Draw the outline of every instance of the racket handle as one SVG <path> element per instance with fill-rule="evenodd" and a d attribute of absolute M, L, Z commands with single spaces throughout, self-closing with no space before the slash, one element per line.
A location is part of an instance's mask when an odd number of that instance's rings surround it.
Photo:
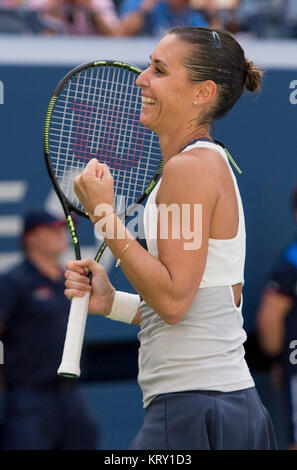
<path fill-rule="evenodd" d="M 72 299 L 68 322 L 63 352 L 62 361 L 58 370 L 58 374 L 65 377 L 76 378 L 80 377 L 80 361 L 85 329 L 90 294 L 89 292 L 83 297 L 76 297 Z"/>

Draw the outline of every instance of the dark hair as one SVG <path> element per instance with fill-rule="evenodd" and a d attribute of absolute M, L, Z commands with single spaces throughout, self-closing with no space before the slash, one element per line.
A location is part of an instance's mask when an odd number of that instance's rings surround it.
<path fill-rule="evenodd" d="M 218 86 L 218 98 L 216 104 L 207 115 L 204 115 L 203 120 L 209 123 L 226 115 L 231 109 L 240 97 L 245 87 L 250 93 L 260 89 L 262 73 L 252 62 L 245 58 L 244 51 L 231 33 L 224 30 L 216 30 L 209 28 L 204 28 L 188 26 L 172 28 L 167 34 L 175 34 L 178 38 L 191 44 L 193 49 L 183 60 L 184 66 L 189 70 L 189 79 L 193 82 L 199 82 L 207 80 L 213 80 Z"/>

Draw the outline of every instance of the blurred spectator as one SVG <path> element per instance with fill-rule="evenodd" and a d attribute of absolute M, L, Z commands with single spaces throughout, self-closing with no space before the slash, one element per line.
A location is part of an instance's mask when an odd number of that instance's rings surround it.
<path fill-rule="evenodd" d="M 0 0 L 0 6 L 6 8 L 17 8 L 24 5 L 25 1 L 26 0 Z"/>
<path fill-rule="evenodd" d="M 104 35 L 119 36 L 144 34 L 149 35 L 161 35 L 173 26 L 181 24 L 186 24 L 228 29 L 233 34 L 242 32 L 258 38 L 281 38 L 288 37 L 297 38 L 297 0 L 0 0 L 0 32 L 42 33 L 49 32 L 64 34 L 89 35 L 99 34 Z M 124 23 L 117 16 L 118 12 L 123 17 Z"/>
<path fill-rule="evenodd" d="M 36 211 L 26 214 L 22 241 L 25 257 L 23 262 L 0 276 L 0 330 L 4 351 L 4 381 L 5 399 L 3 433 L 0 447 L 5 450 L 65 450 L 96 449 L 96 433 L 94 425 L 88 414 L 78 380 L 62 379 L 57 375 L 57 369 L 61 361 L 70 305 L 64 294 L 64 276 L 58 262 L 59 258 L 68 246 L 68 239 L 65 227 L 65 219 L 60 220 L 43 211 Z"/>
<path fill-rule="evenodd" d="M 190 0 L 123 0 L 121 5 L 120 12 L 123 24 L 124 31 L 126 35 L 150 35 L 159 36 L 164 34 L 166 30 L 179 25 L 187 25 L 204 27 L 209 25 L 201 12 L 193 9 L 190 5 Z"/>
<path fill-rule="evenodd" d="M 259 38 L 271 38 L 284 37 L 288 36 L 288 28 L 285 17 L 288 0 L 241 0 L 237 13 L 237 18 L 241 25 L 241 30 Z M 292 1 L 296 3 L 296 0 Z"/>
<path fill-rule="evenodd" d="M 288 30 L 288 36 L 297 39 L 297 1 L 295 0 L 287 0 L 287 4 L 285 12 L 285 17 L 286 23 Z"/>
<path fill-rule="evenodd" d="M 242 0 L 191 0 L 192 7 L 203 12 L 204 15 L 209 23 L 210 26 L 216 28 L 223 28 L 228 30 L 233 33 L 239 32 L 240 27 L 237 18 L 237 10 Z"/>
<path fill-rule="evenodd" d="M 37 34 L 42 33 L 48 29 L 48 25 L 43 22 L 38 13 L 29 8 L 28 0 L 2 0 L 0 3 L 0 33 L 25 34 L 30 34 L 34 33 Z"/>
<path fill-rule="evenodd" d="M 49 20 L 56 21 L 56 28 L 61 34 L 74 35 L 93 35 L 98 34 L 116 36 L 122 35 L 121 23 L 118 17 L 113 0 L 28 0 L 28 6 L 41 14 L 44 20 Z"/>
<path fill-rule="evenodd" d="M 289 436 L 291 449 L 297 449 L 297 346 L 297 239 L 282 252 L 274 268 L 271 273 L 265 289 L 262 296 L 257 317 L 257 321 L 260 344 L 263 350 L 266 354 L 274 359 L 276 365 L 280 365 L 281 368 L 273 368 L 272 373 L 276 370 L 281 373 L 281 381 L 286 393 L 290 422 Z M 297 187 L 293 195 L 293 204 L 294 216 L 297 223 Z"/>

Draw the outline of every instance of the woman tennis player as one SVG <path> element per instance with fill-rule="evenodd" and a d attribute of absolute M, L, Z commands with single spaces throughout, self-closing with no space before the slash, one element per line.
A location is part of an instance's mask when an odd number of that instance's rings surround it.
<path fill-rule="evenodd" d="M 138 242 L 119 220 L 113 209 L 113 181 L 108 168 L 92 158 L 83 173 L 75 179 L 75 191 L 86 211 L 92 215 L 92 220 L 101 231 L 124 273 L 139 295 L 115 291 L 103 268 L 90 259 L 67 262 L 65 295 L 70 298 L 91 292 L 89 313 L 105 315 L 112 319 L 140 325 L 139 377 L 146 413 L 142 427 L 132 443 L 130 449 L 276 449 L 277 445 L 271 420 L 259 397 L 244 357 L 245 334 L 242 316 L 242 287 L 244 282 L 245 228 L 243 208 L 236 180 L 224 149 L 210 137 L 212 121 L 224 116 L 234 106 L 245 88 L 253 93 L 261 85 L 261 73 L 244 55 L 243 50 L 230 33 L 206 28 L 178 27 L 166 34 L 154 50 L 149 67 L 138 76 L 137 83 L 142 92 L 143 107 L 140 119 L 143 124 L 158 134 L 165 167 L 161 180 L 148 198 L 143 217 L 143 227 L 147 249 Z M 86 268 L 93 273 L 92 287 L 85 276 Z M 165 218 L 167 233 L 164 237 Z M 189 231 L 182 230 L 187 224 Z"/>

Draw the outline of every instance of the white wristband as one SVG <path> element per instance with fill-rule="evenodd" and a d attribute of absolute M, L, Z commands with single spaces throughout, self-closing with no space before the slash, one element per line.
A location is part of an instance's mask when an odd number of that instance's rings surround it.
<path fill-rule="evenodd" d="M 131 323 L 137 313 L 140 302 L 140 298 L 139 295 L 120 291 L 116 291 L 115 294 L 112 308 L 110 314 L 106 316 L 106 318 L 127 323 Z"/>

